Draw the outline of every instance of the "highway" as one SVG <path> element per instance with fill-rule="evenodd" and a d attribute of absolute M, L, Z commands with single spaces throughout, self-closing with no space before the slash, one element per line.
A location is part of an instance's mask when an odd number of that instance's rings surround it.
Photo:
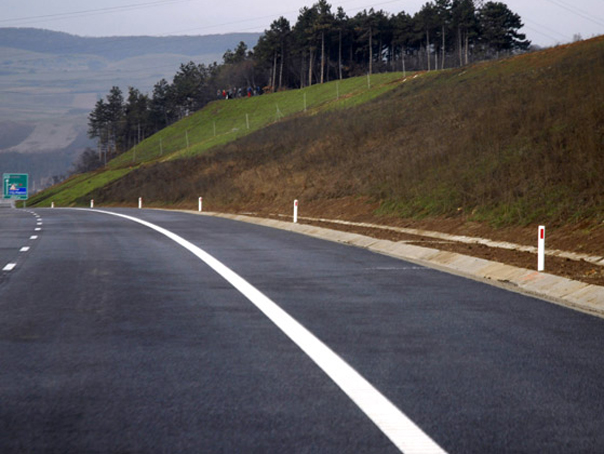
<path fill-rule="evenodd" d="M 105 210 L 54 209 L 1 210 L 0 217 L 0 453 L 391 453 L 402 452 L 496 453 L 511 452 L 586 453 L 604 452 L 604 320 L 537 299 L 360 249 L 273 229 L 213 217 L 155 210 L 111 209 Z"/>

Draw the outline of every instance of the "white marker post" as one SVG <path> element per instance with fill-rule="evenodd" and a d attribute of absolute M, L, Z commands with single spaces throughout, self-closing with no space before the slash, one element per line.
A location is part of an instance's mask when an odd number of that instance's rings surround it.
<path fill-rule="evenodd" d="M 294 204 L 293 221 L 295 223 L 297 223 L 298 213 L 298 200 L 294 200 Z"/>
<path fill-rule="evenodd" d="M 545 251 L 545 226 L 539 226 L 538 231 L 538 272 L 544 271 Z"/>
<path fill-rule="evenodd" d="M 51 208 L 55 208 L 55 203 L 53 202 L 51 202 Z"/>
<path fill-rule="evenodd" d="M 91 199 L 90 202 L 90 207 L 91 209 L 94 208 L 94 199 Z"/>
<path fill-rule="evenodd" d="M 198 211 L 201 212 L 202 212 L 202 201 L 203 201 L 202 197 L 199 197 L 198 202 Z"/>
<path fill-rule="evenodd" d="M 142 197 L 139 197 L 138 202 L 138 208 L 141 209 L 142 209 Z"/>

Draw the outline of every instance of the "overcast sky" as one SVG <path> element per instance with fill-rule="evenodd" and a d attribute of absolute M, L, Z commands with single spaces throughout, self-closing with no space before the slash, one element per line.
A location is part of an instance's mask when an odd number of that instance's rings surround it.
<path fill-rule="evenodd" d="M 150 35 L 155 36 L 178 35 L 200 35 L 236 32 L 261 32 L 267 29 L 272 21 L 280 16 L 285 17 L 294 25 L 300 8 L 312 5 L 317 0 L 228 0 L 224 1 L 208 0 L 104 0 L 100 2 L 84 2 L 80 0 L 0 0 L 3 12 L 0 22 L 0 27 L 31 27 L 49 29 L 84 36 Z M 520 15 L 525 25 L 522 31 L 534 43 L 544 47 L 572 41 L 575 34 L 580 34 L 584 39 L 604 33 L 604 0 L 509 0 L 504 1 L 512 11 Z M 350 17 L 365 9 L 373 8 L 395 14 L 404 11 L 410 14 L 416 13 L 427 0 L 396 0 L 392 1 L 368 0 L 344 0 L 329 2 L 334 12 L 340 5 Z"/>

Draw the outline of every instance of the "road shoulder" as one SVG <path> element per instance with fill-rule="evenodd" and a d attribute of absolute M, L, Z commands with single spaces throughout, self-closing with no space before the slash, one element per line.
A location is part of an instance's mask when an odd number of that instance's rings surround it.
<path fill-rule="evenodd" d="M 557 304 L 604 318 L 604 287 L 577 281 L 554 275 L 451 252 L 408 244 L 403 242 L 378 239 L 355 233 L 345 232 L 316 226 L 236 214 L 187 211 L 193 213 L 225 218 L 294 232 L 322 239 L 364 248 L 372 251 L 458 275 L 536 297 Z"/>

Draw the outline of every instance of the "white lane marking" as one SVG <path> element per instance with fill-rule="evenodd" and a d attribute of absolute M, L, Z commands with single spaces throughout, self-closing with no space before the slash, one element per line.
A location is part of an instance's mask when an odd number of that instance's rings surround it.
<path fill-rule="evenodd" d="M 16 266 L 16 264 L 14 263 L 8 263 L 3 269 L 3 271 L 12 271 Z"/>
<path fill-rule="evenodd" d="M 33 230 L 37 231 L 41 231 L 43 229 L 39 228 L 36 228 Z"/>
<path fill-rule="evenodd" d="M 191 252 L 226 280 L 249 300 L 277 326 L 323 370 L 403 453 L 446 453 L 443 449 L 439 446 L 412 421 L 355 370 L 327 346 L 275 303 L 241 277 L 212 256 L 190 242 L 168 230 L 143 220 L 123 214 L 99 210 L 83 209 L 81 210 L 108 214 L 139 223 L 164 235 Z"/>
<path fill-rule="evenodd" d="M 38 238 L 38 237 L 37 235 L 33 235 L 29 238 L 32 240 L 34 240 Z"/>
<path fill-rule="evenodd" d="M 22 247 L 20 250 L 20 252 L 25 252 L 29 251 L 30 247 Z"/>

